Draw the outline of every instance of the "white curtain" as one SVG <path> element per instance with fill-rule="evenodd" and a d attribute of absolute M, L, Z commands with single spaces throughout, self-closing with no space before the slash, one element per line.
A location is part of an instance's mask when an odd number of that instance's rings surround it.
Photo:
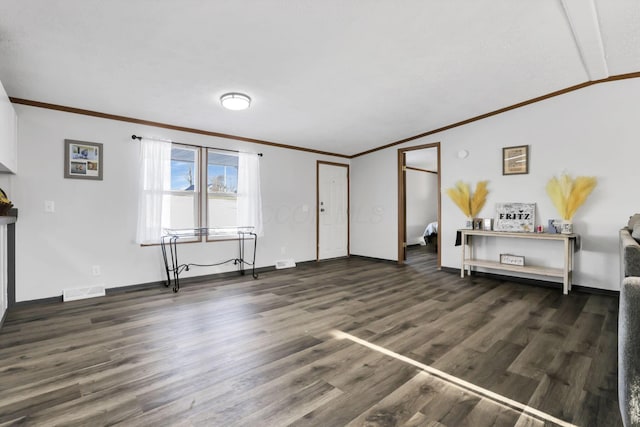
<path fill-rule="evenodd" d="M 262 206 L 260 186 L 260 171 L 259 156 L 255 154 L 239 153 L 238 158 L 238 179 L 237 202 L 237 226 L 251 226 L 255 227 L 254 232 L 259 236 L 263 236 L 262 211 Z"/>
<path fill-rule="evenodd" d="M 138 217 L 136 242 L 142 244 L 159 243 L 162 232 L 163 196 L 164 191 L 170 189 L 171 147 L 170 143 L 142 138 L 140 142 L 140 153 L 138 199 Z"/>

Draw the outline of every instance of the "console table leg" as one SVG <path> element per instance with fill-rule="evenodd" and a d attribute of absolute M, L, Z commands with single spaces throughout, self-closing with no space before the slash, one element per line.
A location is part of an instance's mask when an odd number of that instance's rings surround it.
<path fill-rule="evenodd" d="M 474 258 L 473 243 L 473 237 L 469 235 L 467 235 L 464 240 L 466 245 L 467 243 L 468 245 L 468 256 L 469 260 Z M 472 272 L 472 266 L 470 263 L 467 267 L 467 272 L 468 276 L 471 276 Z"/>
<path fill-rule="evenodd" d="M 460 273 L 460 277 L 464 279 L 465 273 L 465 259 L 466 241 L 466 237 L 464 233 L 462 233 L 461 238 L 461 247 L 462 245 L 461 251 L 462 255 Z"/>
<path fill-rule="evenodd" d="M 569 292 L 572 289 L 573 265 L 575 245 L 575 240 L 573 239 L 567 239 L 570 241 L 569 246 L 569 263 L 568 284 L 568 288 Z"/>
<path fill-rule="evenodd" d="M 571 259 L 570 244 L 570 239 L 564 239 L 564 261 L 563 284 L 563 294 L 567 296 L 570 286 L 570 279 L 571 281 L 570 274 L 571 265 L 570 261 Z"/>

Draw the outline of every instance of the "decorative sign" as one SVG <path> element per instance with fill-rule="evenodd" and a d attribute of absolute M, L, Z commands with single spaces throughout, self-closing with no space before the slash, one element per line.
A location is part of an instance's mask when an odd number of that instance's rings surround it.
<path fill-rule="evenodd" d="M 503 264 L 520 266 L 524 266 L 524 256 L 521 256 L 509 254 L 500 254 L 500 263 Z"/>
<path fill-rule="evenodd" d="M 496 206 L 496 217 L 494 223 L 494 230 L 497 231 L 520 232 L 535 232 L 535 203 L 498 203 Z"/>

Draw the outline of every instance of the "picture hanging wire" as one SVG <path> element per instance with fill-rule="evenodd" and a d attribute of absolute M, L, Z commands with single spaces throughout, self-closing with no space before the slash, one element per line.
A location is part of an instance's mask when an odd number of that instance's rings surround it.
<path fill-rule="evenodd" d="M 237 150 L 228 149 L 215 147 L 207 147 L 199 145 L 183 143 L 166 139 L 154 138 L 150 138 L 146 137 L 138 136 L 134 134 L 131 138 L 134 140 L 138 140 L 147 139 L 164 142 L 171 143 L 186 145 L 194 146 L 202 148 L 208 148 L 216 150 L 223 151 L 238 153 L 249 154 L 255 154 L 262 158 L 263 153 L 256 153 Z"/>

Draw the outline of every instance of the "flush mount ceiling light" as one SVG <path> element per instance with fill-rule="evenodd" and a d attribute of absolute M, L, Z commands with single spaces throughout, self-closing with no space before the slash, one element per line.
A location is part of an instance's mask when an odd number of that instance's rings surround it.
<path fill-rule="evenodd" d="M 249 108 L 251 102 L 251 98 L 245 94 L 239 93 L 228 93 L 221 96 L 220 101 L 223 107 L 230 110 L 243 110 Z"/>

